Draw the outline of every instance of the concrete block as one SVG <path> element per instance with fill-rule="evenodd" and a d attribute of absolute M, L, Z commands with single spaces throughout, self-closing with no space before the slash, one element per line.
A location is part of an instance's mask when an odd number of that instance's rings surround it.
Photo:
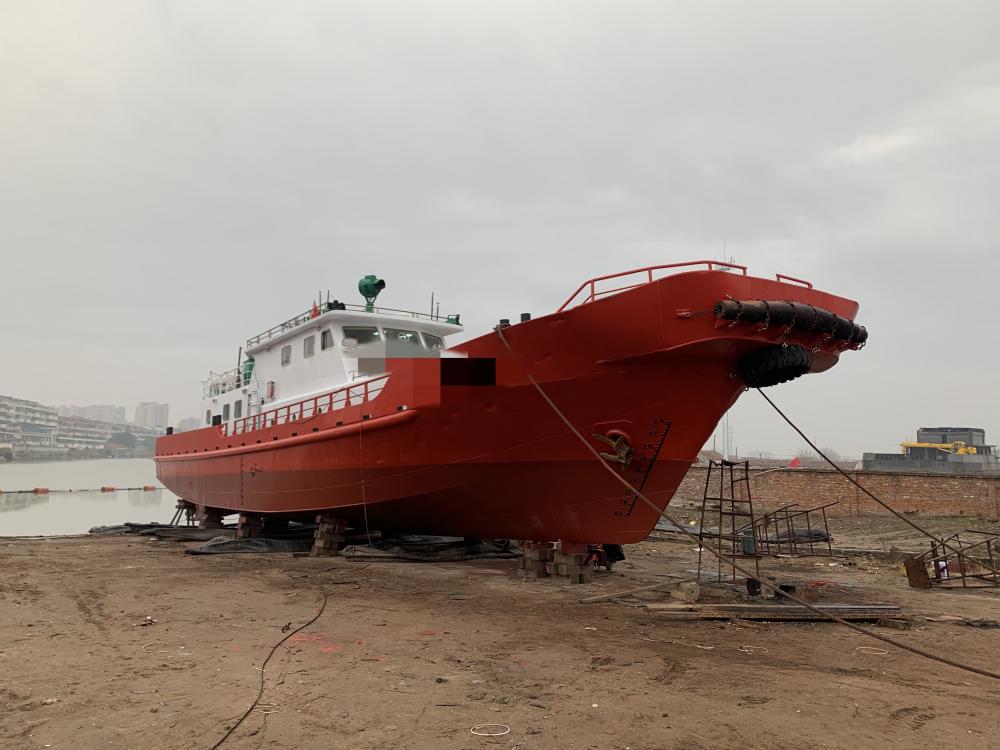
<path fill-rule="evenodd" d="M 556 552 L 553 559 L 556 563 L 561 564 L 581 566 L 587 564 L 589 557 L 588 553 L 577 553 L 569 554 L 560 552 Z"/>

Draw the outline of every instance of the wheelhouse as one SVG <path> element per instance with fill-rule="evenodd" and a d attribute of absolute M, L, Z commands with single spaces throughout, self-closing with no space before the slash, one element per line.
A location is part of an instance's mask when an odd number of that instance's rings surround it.
<path fill-rule="evenodd" d="M 310 310 L 248 339 L 237 367 L 222 373 L 211 373 L 203 385 L 203 412 L 206 425 L 225 425 L 228 431 L 241 420 L 296 402 L 330 393 L 349 385 L 363 385 L 364 398 L 375 398 L 382 387 L 374 387 L 380 379 L 384 382 L 387 376 L 385 360 L 389 358 L 438 358 L 447 347 L 446 338 L 463 330 L 458 314 L 446 316 L 376 307 L 366 293 L 367 305 L 351 305 L 335 301 L 312 305 Z"/>

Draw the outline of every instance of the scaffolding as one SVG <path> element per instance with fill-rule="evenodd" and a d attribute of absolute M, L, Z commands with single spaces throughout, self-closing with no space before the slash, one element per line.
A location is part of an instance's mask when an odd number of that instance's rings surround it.
<path fill-rule="evenodd" d="M 714 544 L 717 550 L 717 581 L 722 582 L 735 581 L 737 560 L 752 560 L 757 580 L 760 580 L 760 541 L 754 515 L 750 486 L 749 461 L 739 462 L 710 460 L 704 490 L 699 531 L 698 579 L 702 581 L 703 554 L 707 544 Z M 716 516 L 718 524 L 715 531 L 706 527 L 706 520 L 712 520 L 710 516 Z"/>

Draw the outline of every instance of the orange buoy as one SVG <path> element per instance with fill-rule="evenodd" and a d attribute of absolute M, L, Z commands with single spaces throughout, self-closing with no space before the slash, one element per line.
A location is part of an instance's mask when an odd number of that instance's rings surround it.
<path fill-rule="evenodd" d="M 33 494 L 39 495 L 40 494 L 48 494 L 50 489 L 42 487 L 37 487 L 32 490 Z"/>
<path fill-rule="evenodd" d="M 107 492 L 113 492 L 115 491 L 115 487 L 111 486 L 103 486 L 99 489 L 102 493 Z"/>

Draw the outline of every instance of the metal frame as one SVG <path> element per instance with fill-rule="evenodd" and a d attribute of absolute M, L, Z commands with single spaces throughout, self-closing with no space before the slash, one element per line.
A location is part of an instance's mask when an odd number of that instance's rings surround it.
<path fill-rule="evenodd" d="M 832 541 L 829 529 L 826 509 L 839 503 L 833 502 L 814 508 L 801 510 L 798 503 L 793 503 L 763 514 L 758 524 L 758 537 L 761 547 L 767 555 L 776 555 L 806 556 L 813 555 L 832 556 Z M 796 522 L 802 528 L 803 521 L 809 535 L 807 541 L 800 543 L 796 537 Z M 812 528 L 822 528 L 826 535 L 825 543 L 812 538 Z M 811 515 L 816 513 L 821 513 L 821 523 Z M 774 530 L 772 539 L 771 530 L 772 526 Z M 785 538 L 780 537 L 785 533 Z"/>
<path fill-rule="evenodd" d="M 905 561 L 910 587 L 921 588 L 935 587 L 946 588 L 1000 588 L 1000 571 L 996 568 L 1000 561 L 1000 533 L 968 529 L 960 533 L 978 535 L 986 538 L 972 542 L 963 540 L 959 532 L 938 542 L 932 540 L 929 551 Z"/>

